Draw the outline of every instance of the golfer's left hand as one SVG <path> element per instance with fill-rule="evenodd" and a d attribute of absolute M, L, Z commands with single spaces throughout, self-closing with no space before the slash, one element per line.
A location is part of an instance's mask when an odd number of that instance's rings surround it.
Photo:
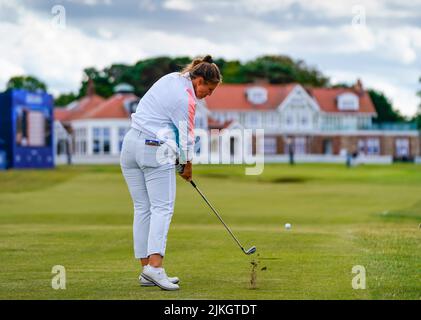
<path fill-rule="evenodd" d="M 184 167 L 184 170 L 182 174 L 179 175 L 184 179 L 189 182 L 192 180 L 192 164 L 191 162 L 187 162 Z"/>

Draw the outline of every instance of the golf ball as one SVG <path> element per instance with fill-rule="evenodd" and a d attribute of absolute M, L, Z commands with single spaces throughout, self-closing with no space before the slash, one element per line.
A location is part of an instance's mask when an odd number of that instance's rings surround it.
<path fill-rule="evenodd" d="M 286 223 L 285 225 L 285 229 L 289 230 L 290 228 L 291 230 L 291 224 L 290 223 Z"/>

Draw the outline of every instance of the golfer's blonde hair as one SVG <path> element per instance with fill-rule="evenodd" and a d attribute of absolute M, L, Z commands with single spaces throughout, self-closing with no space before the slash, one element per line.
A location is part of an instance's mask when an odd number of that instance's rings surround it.
<path fill-rule="evenodd" d="M 222 76 L 218 67 L 213 61 L 212 57 L 209 55 L 204 56 L 206 57 L 200 58 L 195 59 L 180 72 L 184 74 L 184 73 L 188 72 L 192 80 L 199 77 L 202 77 L 206 83 L 210 83 L 214 84 L 222 82 Z"/>

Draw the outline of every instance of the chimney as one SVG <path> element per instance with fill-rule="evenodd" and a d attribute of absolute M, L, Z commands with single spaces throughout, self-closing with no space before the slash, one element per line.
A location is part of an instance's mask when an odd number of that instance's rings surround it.
<path fill-rule="evenodd" d="M 93 81 L 92 78 L 89 78 L 88 81 L 87 92 L 87 96 L 91 96 L 95 95 L 96 91 L 95 93 L 95 86 Z"/>
<path fill-rule="evenodd" d="M 353 87 L 354 91 L 360 96 L 364 94 L 364 90 L 363 85 L 360 79 L 358 78 L 356 82 Z"/>
<path fill-rule="evenodd" d="M 253 84 L 257 85 L 261 85 L 262 86 L 267 85 L 269 84 L 269 80 L 267 78 L 261 77 L 257 77 L 253 79 Z"/>

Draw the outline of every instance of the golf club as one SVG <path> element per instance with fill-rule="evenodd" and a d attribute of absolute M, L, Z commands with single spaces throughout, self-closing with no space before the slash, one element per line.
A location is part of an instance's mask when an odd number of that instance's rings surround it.
<path fill-rule="evenodd" d="M 190 181 L 191 184 L 198 192 L 205 201 L 215 214 L 222 223 L 233 238 L 244 253 L 248 255 L 252 254 L 256 252 L 256 247 L 254 246 L 251 247 L 247 250 L 245 250 L 239 241 L 234 235 L 230 229 L 224 222 L 221 217 L 216 210 L 210 203 L 204 195 L 193 181 Z"/>

